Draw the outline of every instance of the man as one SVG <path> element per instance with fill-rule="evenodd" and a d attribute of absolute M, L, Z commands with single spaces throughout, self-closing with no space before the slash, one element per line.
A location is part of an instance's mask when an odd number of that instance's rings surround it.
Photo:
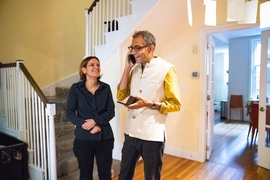
<path fill-rule="evenodd" d="M 133 34 L 132 44 L 129 48 L 129 51 L 128 55 L 132 54 L 135 58 L 136 62 L 134 65 L 126 56 L 125 68 L 120 82 L 117 88 L 117 99 L 121 101 L 130 95 L 136 96 L 138 100 L 133 104 L 125 106 L 129 109 L 128 112 L 125 133 L 125 139 L 122 150 L 121 171 L 120 169 L 119 180 L 132 180 L 136 164 L 139 158 L 142 157 L 144 164 L 144 174 L 145 180 L 159 180 L 161 176 L 162 163 L 162 159 L 164 151 L 164 143 L 166 139 L 166 135 L 165 124 L 168 112 L 172 112 L 179 111 L 181 107 L 180 96 L 177 79 L 176 70 L 174 66 L 159 57 L 153 55 L 155 49 L 156 43 L 155 37 L 149 31 L 138 31 Z"/>

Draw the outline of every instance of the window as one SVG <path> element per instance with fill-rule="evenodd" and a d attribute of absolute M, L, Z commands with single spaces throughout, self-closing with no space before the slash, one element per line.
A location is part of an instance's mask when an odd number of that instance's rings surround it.
<path fill-rule="evenodd" d="M 250 78 L 251 82 L 250 98 L 253 99 L 259 99 L 260 87 L 260 70 L 261 52 L 261 42 L 260 38 L 255 38 L 251 40 L 252 44 L 251 42 L 251 74 Z"/>

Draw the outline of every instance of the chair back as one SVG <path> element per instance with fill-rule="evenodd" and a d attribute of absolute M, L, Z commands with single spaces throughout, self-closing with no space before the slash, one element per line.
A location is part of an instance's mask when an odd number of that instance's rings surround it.
<path fill-rule="evenodd" d="M 250 119 L 253 124 L 251 124 L 255 127 L 253 128 L 258 128 L 258 124 L 259 108 L 259 104 L 257 103 L 251 102 L 250 109 Z"/>
<path fill-rule="evenodd" d="M 230 102 L 229 107 L 232 108 L 243 108 L 243 95 L 231 95 L 230 98 Z"/>
<path fill-rule="evenodd" d="M 270 107 L 268 104 L 266 107 L 266 125 L 270 125 Z"/>

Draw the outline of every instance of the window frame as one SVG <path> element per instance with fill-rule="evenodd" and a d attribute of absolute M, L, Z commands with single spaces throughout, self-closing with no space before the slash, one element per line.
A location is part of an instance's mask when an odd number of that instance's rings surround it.
<path fill-rule="evenodd" d="M 251 39 L 251 54 L 250 73 L 250 99 L 259 99 L 260 87 L 260 73 L 261 55 L 261 40 L 260 36 L 252 38 Z"/>

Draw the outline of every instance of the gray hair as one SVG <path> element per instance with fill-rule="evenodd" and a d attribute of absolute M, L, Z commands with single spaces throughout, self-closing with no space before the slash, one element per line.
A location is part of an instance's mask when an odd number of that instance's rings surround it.
<path fill-rule="evenodd" d="M 136 38 L 137 37 L 142 36 L 145 41 L 146 45 L 152 45 L 156 46 L 156 40 L 153 34 L 148 31 L 144 30 L 142 31 L 135 31 L 132 37 L 132 38 Z"/>

